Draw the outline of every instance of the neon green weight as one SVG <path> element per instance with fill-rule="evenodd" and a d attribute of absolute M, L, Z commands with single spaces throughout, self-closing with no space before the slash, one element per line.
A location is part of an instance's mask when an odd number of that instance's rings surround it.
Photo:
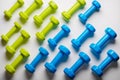
<path fill-rule="evenodd" d="M 5 67 L 6 71 L 12 74 L 15 73 L 17 67 L 22 61 L 30 56 L 29 52 L 23 48 L 20 50 L 20 54 L 11 64 L 7 64 Z"/>
<path fill-rule="evenodd" d="M 52 1 L 51 2 L 50 0 L 49 5 L 40 15 L 35 15 L 34 18 L 34 22 L 38 25 L 42 24 L 43 20 L 49 15 L 55 12 L 56 12 L 56 11 L 58 7 L 56 3 Z"/>
<path fill-rule="evenodd" d="M 34 0 L 34 2 L 23 12 L 21 12 L 19 13 L 21 20 L 27 21 L 31 13 L 42 6 L 43 3 L 42 0 Z"/>
<path fill-rule="evenodd" d="M 7 32 L 7 34 L 1 36 L 2 40 L 3 43 L 7 43 L 8 42 L 10 37 L 15 33 L 19 31 L 21 29 L 21 25 L 17 22 L 14 22 L 14 26 Z"/>
<path fill-rule="evenodd" d="M 24 1 L 22 0 L 17 0 L 17 1 L 9 10 L 5 10 L 4 13 L 6 18 L 9 19 L 11 18 L 13 13 L 14 13 L 14 11 L 21 7 L 24 3 Z"/>
<path fill-rule="evenodd" d="M 29 33 L 24 30 L 21 31 L 21 36 L 19 36 L 17 40 L 10 46 L 6 46 L 6 48 L 7 52 L 13 55 L 16 51 L 16 50 L 19 46 L 30 38 L 30 37 Z"/>
<path fill-rule="evenodd" d="M 62 15 L 65 21 L 68 22 L 69 22 L 69 21 L 71 17 L 76 11 L 85 6 L 86 3 L 85 0 L 77 0 L 77 2 L 67 11 L 62 12 Z"/>
<path fill-rule="evenodd" d="M 50 31 L 51 30 L 57 27 L 59 23 L 59 22 L 53 15 L 50 19 L 50 21 L 46 27 L 40 32 L 37 32 L 36 35 L 37 39 L 41 41 L 45 40 L 45 37 Z"/>

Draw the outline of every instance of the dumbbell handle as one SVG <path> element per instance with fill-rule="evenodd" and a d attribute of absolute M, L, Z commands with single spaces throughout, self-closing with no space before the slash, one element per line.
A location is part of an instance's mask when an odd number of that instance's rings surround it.
<path fill-rule="evenodd" d="M 103 70 L 113 61 L 111 57 L 108 56 L 99 66 L 100 69 Z"/>
<path fill-rule="evenodd" d="M 84 63 L 82 59 L 78 59 L 80 60 L 76 60 L 78 61 L 73 65 L 72 66 L 70 69 L 75 72 L 79 69 L 79 67 L 83 65 L 83 63 Z"/>

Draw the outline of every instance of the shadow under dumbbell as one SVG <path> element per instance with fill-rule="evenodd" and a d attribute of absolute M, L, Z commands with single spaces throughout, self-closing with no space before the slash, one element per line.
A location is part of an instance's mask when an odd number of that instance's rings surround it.
<path fill-rule="evenodd" d="M 6 58 L 7 60 L 11 60 L 14 55 L 12 55 L 8 52 L 6 50 L 5 55 L 6 53 Z"/>
<path fill-rule="evenodd" d="M 29 72 L 26 70 L 25 69 L 25 74 L 27 79 L 31 79 L 34 74 Z"/>
<path fill-rule="evenodd" d="M 12 80 L 13 74 L 9 74 L 6 70 L 4 73 L 4 79 L 7 80 Z"/>
<path fill-rule="evenodd" d="M 48 80 L 52 80 L 54 78 L 54 74 L 50 72 L 46 69 L 45 68 L 45 72 L 47 76 L 46 76 Z"/>

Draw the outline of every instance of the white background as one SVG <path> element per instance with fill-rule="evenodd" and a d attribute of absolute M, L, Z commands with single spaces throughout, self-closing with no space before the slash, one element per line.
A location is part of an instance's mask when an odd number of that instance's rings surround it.
<path fill-rule="evenodd" d="M 89 64 L 88 68 L 82 67 L 79 71 L 74 79 L 75 80 L 119 80 L 120 78 L 119 73 L 120 75 L 120 59 L 117 64 L 114 64 L 110 65 L 104 73 L 104 75 L 100 78 L 97 77 L 92 74 L 91 69 L 90 69 L 92 65 L 99 65 L 104 58 L 106 58 L 107 54 L 106 53 L 109 49 L 113 49 L 114 50 L 120 55 L 120 34 L 119 36 L 120 30 L 120 5 L 120 0 L 99 0 L 100 4 L 101 2 L 101 7 L 100 12 L 97 12 L 92 15 L 87 22 L 88 23 L 92 24 L 96 29 L 96 31 L 94 37 L 87 39 L 83 44 L 78 52 L 75 51 L 71 44 L 71 39 L 76 38 L 85 30 L 85 26 L 81 24 L 80 20 L 79 22 L 78 14 L 83 13 L 88 9 L 91 5 L 92 0 L 86 0 L 86 4 L 85 8 L 78 11 L 73 15 L 69 23 L 68 24 L 62 19 L 61 12 L 65 10 L 67 10 L 77 1 L 75 0 L 55 0 L 59 7 L 56 13 L 51 15 L 45 19 L 43 23 L 40 28 L 37 28 L 34 23 L 33 16 L 40 13 L 45 9 L 48 5 L 49 0 L 45 0 L 42 2 L 44 2 L 43 6 L 39 9 L 33 12 L 26 24 L 22 24 L 20 21 L 18 13 L 25 10 L 33 1 L 34 0 L 25 0 L 25 3 L 23 7 L 18 9 L 13 15 L 11 19 L 9 21 L 5 20 L 4 15 L 4 10 L 8 9 L 17 1 L 15 0 L 0 0 L 0 35 L 5 34 L 11 29 L 14 24 L 15 21 L 19 22 L 23 26 L 23 30 L 24 29 L 30 33 L 31 37 L 29 41 L 25 44 L 21 46 L 17 50 L 16 54 L 10 59 L 8 59 L 5 53 L 6 52 L 5 47 L 0 42 L 0 80 L 48 80 L 69 80 L 69 78 L 67 78 L 63 72 L 64 68 L 67 67 L 71 67 L 72 65 L 79 57 L 78 55 L 80 51 L 84 51 L 85 52 L 90 56 L 91 60 L 90 64 Z M 96 43 L 105 33 L 104 31 L 106 27 L 110 27 L 114 29 L 116 31 L 117 35 L 115 42 L 108 44 L 101 54 L 101 56 L 99 60 L 96 59 L 90 51 L 89 45 L 93 42 Z M 50 62 L 58 52 L 58 46 L 62 44 L 69 48 L 71 52 L 71 53 L 67 61 L 59 65 L 55 74 L 48 73 L 45 68 L 44 65 L 46 61 Z M 24 63 L 19 66 L 13 76 L 11 76 L 6 73 L 4 68 L 6 64 L 10 63 L 19 55 L 19 51 L 22 47 L 27 49 L 30 52 L 30 56 L 28 60 Z M 30 63 L 37 54 L 38 52 L 38 48 L 41 46 L 45 47 L 49 52 L 49 55 L 47 59 L 39 64 L 36 69 L 35 73 L 32 75 L 27 72 L 26 71 L 24 67 L 25 63 Z M 42 45 L 40 45 L 38 41 L 36 39 L 35 32 L 40 31 L 47 25 L 50 20 L 48 19 L 53 15 L 59 19 L 60 23 L 57 29 L 56 29 L 52 31 L 46 36 L 46 40 L 44 41 Z M 70 27 L 71 31 L 69 37 L 62 39 L 58 44 L 58 45 L 54 51 L 51 50 L 48 45 L 47 39 L 49 38 L 53 38 L 57 32 L 61 31 L 61 26 L 62 24 L 66 24 Z M 10 40 L 7 45 L 11 45 L 17 38 L 20 34 L 21 33 L 16 33 L 15 35 L 10 38 Z"/>

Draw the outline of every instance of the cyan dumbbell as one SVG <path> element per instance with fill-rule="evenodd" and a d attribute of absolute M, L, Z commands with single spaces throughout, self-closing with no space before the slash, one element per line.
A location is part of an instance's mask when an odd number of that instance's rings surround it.
<path fill-rule="evenodd" d="M 94 34 L 95 30 L 94 26 L 90 25 L 92 24 L 87 24 L 86 27 L 85 31 L 76 39 L 73 39 L 71 40 L 72 44 L 73 47 L 78 50 L 79 48 L 86 39 Z"/>
<path fill-rule="evenodd" d="M 70 53 L 69 49 L 62 45 L 60 47 L 59 45 L 59 50 L 60 50 L 58 54 L 56 56 L 52 61 L 53 62 L 48 63 L 47 61 L 45 65 L 46 69 L 52 73 L 55 73 L 56 71 L 57 66 L 63 59 L 68 57 Z"/>
<path fill-rule="evenodd" d="M 75 76 L 77 70 L 85 63 L 89 64 L 88 63 L 90 62 L 90 58 L 89 57 L 86 53 L 82 52 L 80 52 L 79 56 L 81 57 L 73 64 L 71 68 L 66 68 L 65 67 L 64 72 L 69 78 L 73 79 Z"/>
<path fill-rule="evenodd" d="M 92 2 L 92 6 L 83 14 L 81 14 L 83 13 L 79 14 L 79 18 L 82 23 L 85 24 L 87 20 L 95 11 L 99 11 L 99 10 L 101 7 L 100 3 L 96 0 L 95 0 Z"/>
<path fill-rule="evenodd" d="M 54 49 L 56 47 L 58 42 L 64 37 L 68 36 L 70 32 L 70 30 L 68 26 L 66 25 L 62 25 L 61 27 L 61 31 L 58 32 L 56 36 L 52 39 L 50 39 L 52 38 L 48 39 L 49 46 Z"/>
<path fill-rule="evenodd" d="M 117 62 L 119 60 L 119 56 L 118 55 L 115 51 L 111 50 L 110 50 L 107 52 L 108 56 L 104 59 L 106 60 L 103 60 L 99 66 L 94 66 L 96 65 L 92 66 L 91 70 L 97 75 L 99 76 L 99 77 L 103 75 L 103 72 L 106 67 L 112 62 L 115 61 L 113 62 Z"/>
<path fill-rule="evenodd" d="M 31 73 L 33 73 L 34 72 L 37 65 L 38 65 L 42 58 L 43 58 L 47 57 L 49 53 L 48 52 L 45 48 L 41 47 L 39 49 L 39 53 L 38 54 L 30 64 L 26 64 L 25 66 L 26 70 L 30 72 Z"/>
<path fill-rule="evenodd" d="M 105 31 L 106 34 L 95 44 L 93 42 L 90 46 L 90 47 L 93 53 L 97 56 L 99 56 L 103 49 L 110 41 L 115 39 L 117 35 L 115 31 L 114 30 L 110 28 L 106 28 Z"/>

